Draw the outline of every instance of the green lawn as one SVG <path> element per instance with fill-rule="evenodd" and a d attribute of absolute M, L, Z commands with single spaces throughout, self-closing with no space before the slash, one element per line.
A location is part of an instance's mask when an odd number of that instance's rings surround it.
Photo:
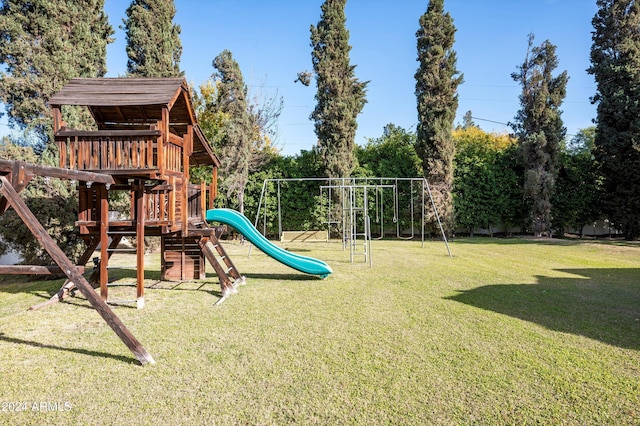
<path fill-rule="evenodd" d="M 140 367 L 126 347 L 81 296 L 39 311 L 25 310 L 55 293 L 63 281 L 47 281 L 0 285 L 0 424 L 113 424 L 117 425 L 224 424 L 463 424 L 636 425 L 640 423 L 640 246 L 618 242 L 585 242 L 514 239 L 461 239 L 450 243 L 454 258 L 449 258 L 442 242 L 383 241 L 373 241 L 373 269 L 363 263 L 351 264 L 340 243 L 289 244 L 289 249 L 327 261 L 335 271 L 326 281 L 289 270 L 254 249 L 247 258 L 247 247 L 232 242 L 225 245 L 240 271 L 247 277 L 247 284 L 221 305 L 213 306 L 219 297 L 217 279 L 181 284 L 158 282 L 159 255 L 148 255 L 146 305 L 142 310 L 116 305 L 113 310 L 156 359 L 157 364 Z M 135 299 L 135 288 L 124 285 L 110 289 L 114 298 Z M 113 273 L 120 285 L 135 282 L 134 271 L 120 270 Z M 134 258 L 119 257 L 112 264 L 135 265 Z"/>

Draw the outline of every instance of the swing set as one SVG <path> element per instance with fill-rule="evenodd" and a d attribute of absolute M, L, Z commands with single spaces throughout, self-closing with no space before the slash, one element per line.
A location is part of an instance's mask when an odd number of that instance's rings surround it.
<path fill-rule="evenodd" d="M 391 237 L 404 240 L 415 240 L 417 233 L 417 220 L 420 220 L 420 235 L 422 248 L 424 246 L 427 216 L 427 206 L 431 207 L 433 216 L 436 221 L 449 256 L 452 256 L 442 224 L 432 196 L 430 187 L 426 178 L 308 178 L 286 179 L 264 179 L 254 226 L 258 227 L 261 215 L 263 234 L 267 235 L 267 200 L 274 187 L 276 193 L 278 237 L 283 236 L 283 224 L 282 194 L 286 187 L 292 184 L 306 182 L 318 182 L 320 211 L 324 219 L 322 223 L 328 235 L 341 236 L 344 251 L 349 247 L 350 253 L 350 262 L 354 262 L 356 258 L 361 257 L 372 266 L 371 241 Z M 394 233 L 385 232 L 385 222 L 390 220 L 396 228 Z M 378 231 L 377 235 L 372 232 L 372 217 Z M 391 218 L 384 210 L 392 212 Z"/>

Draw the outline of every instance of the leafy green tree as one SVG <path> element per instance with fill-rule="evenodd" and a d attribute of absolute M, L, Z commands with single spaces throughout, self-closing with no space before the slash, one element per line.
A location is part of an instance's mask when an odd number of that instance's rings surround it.
<path fill-rule="evenodd" d="M 100 77 L 106 73 L 106 45 L 112 41 L 113 31 L 104 12 L 104 0 L 89 0 L 82 2 L 70 0 L 49 1 L 45 0 L 3 0 L 0 5 L 0 62 L 2 66 L 0 73 L 0 95 L 8 115 L 10 126 L 27 129 L 39 138 L 43 147 L 52 142 L 52 117 L 46 102 L 73 77 Z M 73 127 L 82 127 L 79 123 L 87 123 L 90 117 L 87 111 L 70 108 L 64 112 L 66 121 Z"/>
<path fill-rule="evenodd" d="M 222 188 L 227 190 L 226 195 L 219 196 L 217 201 L 220 206 L 238 207 L 243 212 L 245 207 L 245 201 L 252 201 L 245 199 L 245 189 L 256 186 L 251 182 L 256 178 L 255 173 L 261 171 L 263 165 L 271 161 L 273 157 L 278 156 L 278 152 L 273 143 L 278 120 L 283 104 L 282 99 L 275 96 L 249 97 L 239 66 L 230 52 L 226 50 L 214 59 L 213 65 L 217 70 L 210 80 L 201 85 L 199 91 L 194 98 L 194 104 L 200 126 L 222 163 L 221 170 Z M 210 170 L 193 170 L 191 179 L 209 181 L 211 174 Z"/>
<path fill-rule="evenodd" d="M 321 7 L 322 14 L 317 26 L 311 26 L 312 63 L 316 78 L 317 88 L 316 98 L 317 104 L 310 117 L 315 123 L 315 130 L 324 164 L 323 176 L 332 177 L 349 177 L 355 166 L 354 152 L 354 143 L 357 126 L 357 118 L 366 103 L 365 95 L 367 82 L 360 82 L 355 75 L 355 66 L 350 64 L 350 56 L 349 33 L 345 26 L 346 20 L 344 10 L 347 0 L 325 0 Z"/>
<path fill-rule="evenodd" d="M 517 142 L 509 135 L 488 133 L 475 126 L 455 129 L 452 135 L 456 145 L 454 191 L 454 196 L 456 216 L 456 225 L 468 229 L 471 236 L 476 228 L 487 228 L 491 234 L 493 227 L 502 225 L 507 228 L 513 224 L 512 220 L 516 216 L 513 201 L 521 198 L 521 194 L 518 190 L 516 172 L 511 165 L 505 166 L 504 156 L 509 156 L 510 151 Z"/>
<path fill-rule="evenodd" d="M 594 223 L 601 217 L 600 199 L 601 195 L 601 179 L 596 166 L 592 151 L 595 135 L 595 126 L 579 131 L 569 144 L 570 148 L 560 153 L 559 160 L 559 171 L 556 184 L 556 190 L 553 200 L 553 225 L 561 234 L 571 229 L 579 232 L 581 237 L 584 226 Z"/>
<path fill-rule="evenodd" d="M 520 148 L 516 143 L 507 147 L 499 153 L 495 160 L 494 166 L 497 171 L 496 184 L 499 188 L 500 199 L 499 200 L 499 212 L 500 222 L 508 232 L 511 227 L 518 227 L 525 230 L 529 225 L 528 207 L 525 203 L 523 190 L 524 186 L 524 169 Z"/>
<path fill-rule="evenodd" d="M 530 203 L 531 223 L 535 235 L 539 236 L 551 233 L 551 204 L 557 173 L 557 165 L 560 149 L 567 131 L 563 125 L 560 107 L 565 98 L 568 79 L 566 71 L 554 77 L 553 73 L 558 65 L 555 46 L 547 40 L 539 46 L 533 47 L 534 36 L 530 33 L 525 61 L 518 67 L 518 71 L 512 74 L 512 78 L 522 86 L 522 92 L 520 96 L 521 109 L 517 113 L 513 126 L 520 142 L 525 166 L 525 175 L 524 192 Z"/>
<path fill-rule="evenodd" d="M 431 185 L 433 198 L 446 231 L 452 232 L 454 224 L 454 207 L 452 195 L 453 177 L 453 163 L 455 148 L 451 134 L 458 104 L 457 88 L 463 81 L 463 77 L 457 69 L 456 53 L 453 49 L 455 30 L 452 17 L 444 11 L 444 0 L 430 0 L 425 14 L 420 17 L 420 27 L 416 34 L 419 67 L 415 75 L 418 119 L 416 150 L 421 159 L 425 177 Z"/>
<path fill-rule="evenodd" d="M 304 230 L 313 229 L 321 229 L 325 227 L 326 213 L 322 208 L 318 185 L 318 181 L 281 182 L 280 186 L 280 198 L 282 217 L 282 221 L 286 229 Z M 320 176 L 323 170 L 324 164 L 320 151 L 316 146 L 309 150 L 302 150 L 297 156 L 282 158 L 279 162 L 281 173 L 280 177 L 289 179 L 312 178 Z M 275 200 L 278 188 L 274 185 L 270 192 L 271 198 Z"/>
<path fill-rule="evenodd" d="M 185 75 L 179 65 L 182 52 L 182 47 L 180 37 L 181 27 L 172 22 L 177 12 L 173 0 L 133 0 L 126 11 L 126 17 L 123 21 L 123 28 L 125 32 L 127 41 L 126 52 L 128 57 L 127 68 L 128 75 L 135 77 L 177 77 Z"/>
<path fill-rule="evenodd" d="M 574 137 L 568 142 L 566 149 L 567 153 L 574 155 L 579 155 L 583 154 L 588 155 L 593 155 L 595 148 L 596 126 L 591 126 L 591 127 L 580 129 Z"/>
<path fill-rule="evenodd" d="M 591 66 L 587 71 L 594 76 L 597 86 L 596 93 L 592 100 L 597 106 L 597 111 L 594 155 L 600 168 L 600 172 L 603 178 L 603 192 L 607 195 L 602 199 L 604 212 L 613 224 L 624 233 L 626 239 L 633 239 L 640 236 L 640 180 L 637 173 L 640 167 L 640 76 L 640 4 L 634 0 L 597 0 L 598 10 L 592 21 L 594 27 L 591 51 Z"/>
<path fill-rule="evenodd" d="M 50 235 L 69 258 L 74 259 L 80 256 L 84 248 L 84 244 L 74 225 L 78 213 L 77 194 L 75 187 L 65 180 L 40 177 L 34 177 L 26 188 L 19 194 Z M 10 251 L 18 252 L 26 264 L 52 264 L 52 260 L 41 245 L 38 239 L 34 237 L 13 209 L 10 209 L 0 216 L 0 234 L 2 238 L 0 242 L 0 255 Z M 0 145 L 0 157 L 11 160 L 19 160 L 36 164 L 40 163 L 51 164 L 54 160 L 48 157 L 48 152 L 41 156 L 37 155 L 32 148 L 18 146 L 6 140 L 4 144 Z"/>
<path fill-rule="evenodd" d="M 46 102 L 73 77 L 100 77 L 106 73 L 106 47 L 112 40 L 113 31 L 104 12 L 104 0 L 89 0 L 82 2 L 71 0 L 50 1 L 38 0 L 4 0 L 0 5 L 0 95 L 8 114 L 10 126 L 23 130 L 26 138 L 38 138 L 38 143 L 32 144 L 37 150 L 17 147 L 15 141 L 5 144 L 1 157 L 55 166 L 55 149 L 53 145 L 51 112 Z M 20 194 L 50 234 L 69 257 L 74 258 L 83 250 L 83 244 L 73 224 L 77 218 L 77 198 L 75 188 L 69 181 L 55 179 L 35 178 Z M 19 251 L 25 262 L 45 264 L 51 262 L 37 240 L 21 222 L 18 216 L 11 209 L 0 217 L 0 233 L 4 238 L 4 248 Z M 83 129 L 94 124 L 86 108 L 68 107 L 63 110 L 63 118 L 71 127 Z"/>
<path fill-rule="evenodd" d="M 383 135 L 378 138 L 370 138 L 364 147 L 358 146 L 356 149 L 356 156 L 360 167 L 364 168 L 370 171 L 368 175 L 376 177 L 388 177 L 413 178 L 422 176 L 421 161 L 416 152 L 415 147 L 415 134 L 407 132 L 406 130 L 393 124 L 387 124 L 383 130 Z"/>

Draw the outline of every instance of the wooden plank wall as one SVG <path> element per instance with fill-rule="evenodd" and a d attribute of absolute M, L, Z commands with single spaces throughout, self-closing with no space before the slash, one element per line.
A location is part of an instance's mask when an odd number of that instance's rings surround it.
<path fill-rule="evenodd" d="M 159 143 L 165 149 L 159 159 L 157 150 L 159 141 L 158 131 L 154 130 L 147 131 L 129 131 L 130 134 L 123 134 L 119 131 L 97 131 L 93 132 L 65 131 L 58 132 L 55 139 L 59 149 L 60 167 L 75 170 L 135 170 L 156 169 L 160 168 L 160 159 L 164 159 L 164 167 L 166 171 L 177 173 L 183 173 L 183 148 L 179 138 L 165 144 Z"/>

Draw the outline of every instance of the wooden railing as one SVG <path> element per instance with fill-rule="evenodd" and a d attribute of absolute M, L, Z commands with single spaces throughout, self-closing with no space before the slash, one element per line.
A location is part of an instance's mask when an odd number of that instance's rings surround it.
<path fill-rule="evenodd" d="M 182 146 L 176 139 L 162 144 L 162 131 L 151 129 L 149 130 L 127 130 L 91 131 L 61 130 L 56 133 L 55 140 L 59 149 L 60 167 L 77 170 L 99 170 L 116 173 L 137 171 L 142 174 L 147 170 L 159 170 L 160 174 L 167 172 L 174 172 L 181 173 L 183 164 Z M 163 147 L 158 153 L 158 146 Z"/>
<path fill-rule="evenodd" d="M 183 187 L 180 178 L 170 176 L 167 183 L 145 187 L 143 203 L 145 223 L 146 227 L 166 227 L 168 233 L 186 229 L 189 222 L 201 222 L 205 220 L 206 210 L 212 207 L 210 203 L 213 187 L 203 184 L 189 184 L 187 188 L 186 205 L 183 201 Z M 95 185 L 88 187 L 82 184 L 79 188 L 79 215 L 77 225 L 81 227 L 81 234 L 96 232 L 89 229 L 99 225 L 100 215 L 98 199 L 99 186 Z M 135 226 L 133 206 L 129 217 L 110 221 L 111 225 L 122 226 Z M 119 191 L 135 189 L 126 189 L 121 185 L 116 185 L 115 189 Z"/>

